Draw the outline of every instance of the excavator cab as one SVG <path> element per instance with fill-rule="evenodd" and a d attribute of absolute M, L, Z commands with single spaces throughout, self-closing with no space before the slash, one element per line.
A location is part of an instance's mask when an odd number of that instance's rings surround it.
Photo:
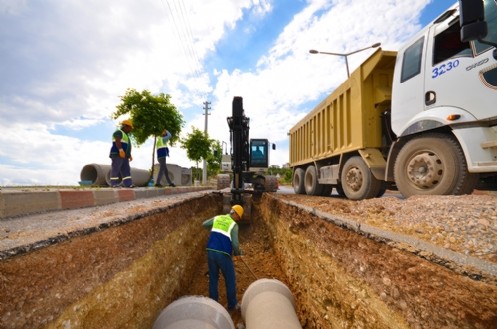
<path fill-rule="evenodd" d="M 267 139 L 250 139 L 250 168 L 269 168 L 269 153 L 268 151 L 269 147 L 269 143 Z"/>

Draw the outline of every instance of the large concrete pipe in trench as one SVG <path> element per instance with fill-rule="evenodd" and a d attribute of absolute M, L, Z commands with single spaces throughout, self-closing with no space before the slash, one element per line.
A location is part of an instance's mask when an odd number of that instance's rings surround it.
<path fill-rule="evenodd" d="M 246 329 L 303 329 L 295 312 L 295 302 L 292 294 L 288 287 L 280 281 L 275 279 L 259 279 L 251 284 L 244 293 L 241 306 L 242 316 L 245 322 Z"/>
<path fill-rule="evenodd" d="M 110 180 L 111 166 L 102 164 L 86 164 L 82 169 L 80 174 L 80 178 L 82 182 L 89 182 L 89 185 L 98 186 L 110 186 L 111 184 Z M 150 174 L 149 170 L 131 168 L 131 174 L 134 185 L 139 186 L 146 186 L 149 180 Z"/>
<path fill-rule="evenodd" d="M 191 328 L 214 329 L 236 329 L 229 314 L 225 308 L 217 302 L 209 298 L 200 296 L 187 296 L 179 299 L 168 305 L 160 314 L 153 325 L 153 329 L 182 329 Z"/>

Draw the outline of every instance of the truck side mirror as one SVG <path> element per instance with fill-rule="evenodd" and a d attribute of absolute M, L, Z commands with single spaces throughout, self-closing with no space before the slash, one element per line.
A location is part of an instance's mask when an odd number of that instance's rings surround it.
<path fill-rule="evenodd" d="M 484 12 L 483 1 L 479 0 L 459 0 L 460 14 L 460 24 L 461 28 L 460 33 L 462 42 L 467 42 L 475 40 L 479 40 L 485 38 L 488 32 L 487 25 L 484 19 Z"/>

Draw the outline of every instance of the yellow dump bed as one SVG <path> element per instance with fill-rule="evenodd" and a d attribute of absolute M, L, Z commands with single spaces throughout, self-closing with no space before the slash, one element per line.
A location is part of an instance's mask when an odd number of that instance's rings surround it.
<path fill-rule="evenodd" d="M 381 144 L 381 115 L 383 111 L 390 108 L 393 74 L 396 57 L 396 52 L 379 50 L 374 53 L 351 74 L 350 78 L 343 83 L 290 130 L 290 166 L 294 167 L 312 162 L 327 159 L 345 153 L 366 148 L 379 148 Z"/>

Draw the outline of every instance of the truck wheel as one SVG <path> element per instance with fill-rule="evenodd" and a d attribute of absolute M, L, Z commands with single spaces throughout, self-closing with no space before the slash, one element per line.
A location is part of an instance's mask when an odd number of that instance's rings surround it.
<path fill-rule="evenodd" d="M 296 168 L 294 172 L 292 183 L 294 190 L 295 194 L 305 194 L 304 180 L 304 176 L 305 172 L 302 168 Z"/>
<path fill-rule="evenodd" d="M 476 183 L 478 176 L 469 174 L 464 156 L 461 148 L 457 142 L 453 139 L 441 134 L 432 134 L 428 136 L 414 139 L 408 142 L 400 151 L 394 165 L 394 177 L 398 189 L 403 196 L 408 197 L 414 195 L 445 195 L 471 193 Z"/>
<path fill-rule="evenodd" d="M 312 166 L 308 166 L 305 172 L 305 177 L 304 181 L 305 191 L 307 195 L 311 195 L 316 196 L 321 195 L 322 191 L 323 185 L 322 185 L 318 183 L 318 179 L 316 167 L 311 165 Z"/>
<path fill-rule="evenodd" d="M 357 200 L 372 198 L 376 197 L 379 193 L 382 186 L 382 182 L 374 177 L 366 164 L 360 156 L 354 156 L 347 160 L 342 170 L 341 177 L 341 184 L 345 195 L 348 199 Z"/>

